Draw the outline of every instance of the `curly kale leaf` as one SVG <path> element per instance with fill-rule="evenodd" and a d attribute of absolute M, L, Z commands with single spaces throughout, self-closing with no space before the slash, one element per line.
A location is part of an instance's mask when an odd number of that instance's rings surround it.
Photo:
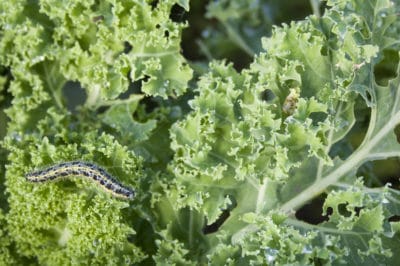
<path fill-rule="evenodd" d="M 400 76 L 398 34 L 400 28 L 398 4 L 385 0 L 329 0 L 323 16 L 316 15 L 272 29 L 271 37 L 262 38 L 262 52 L 258 52 L 258 38 L 247 44 L 241 36 L 259 36 L 263 30 L 245 31 L 248 26 L 257 25 L 260 13 L 252 13 L 254 6 L 240 10 L 243 4 L 238 1 L 209 3 L 207 13 L 230 27 L 223 33 L 254 57 L 250 66 L 239 72 L 227 61 L 211 61 L 208 68 L 191 85 L 193 91 L 185 92 L 193 73 L 180 51 L 181 33 L 186 24 L 173 21 L 170 14 L 177 5 L 189 10 L 189 1 L 48 1 L 3 1 L 0 6 L 0 64 L 9 69 L 12 78 L 5 83 L 6 101 L 12 100 L 5 112 L 8 117 L 6 136 L 2 142 L 1 160 L 5 163 L 4 185 L 6 204 L 0 204 L 0 263 L 64 265 L 77 264 L 102 264 L 125 265 L 137 264 L 218 265 L 329 265 L 349 262 L 353 264 L 394 263 L 399 249 L 399 192 L 388 184 L 370 189 L 356 171 L 366 162 L 400 156 L 400 148 L 395 132 L 400 120 Z M 123 183 L 136 189 L 137 195 L 133 202 L 124 202 L 101 190 L 89 180 L 77 178 L 32 185 L 23 178 L 27 172 L 56 163 L 72 160 L 91 161 L 103 167 Z M 314 225 L 300 220 L 294 213 L 316 196 L 324 196 L 322 208 L 323 222 Z M 68 81 L 76 81 L 86 92 L 85 104 L 72 112 L 66 106 L 65 90 L 70 90 Z M 357 145 L 352 145 L 353 130 L 366 131 Z M 368 126 L 360 125 L 359 117 L 366 119 Z M 225 15 L 221 8 L 225 3 L 229 7 Z M 237 18 L 251 18 L 242 23 Z M 233 20 L 223 16 L 234 14 Z M 382 74 L 387 67 L 390 74 Z"/>
<path fill-rule="evenodd" d="M 275 29 L 272 37 L 263 39 L 263 46 L 266 52 L 258 55 L 249 69 L 238 73 L 229 65 L 214 62 L 210 66 L 210 72 L 202 76 L 198 84 L 198 96 L 190 103 L 193 110 L 185 119 L 175 124 L 171 129 L 172 147 L 176 154 L 170 168 L 178 180 L 178 187 L 184 190 L 183 203 L 204 214 L 207 226 L 213 224 L 228 210 L 229 216 L 215 235 L 210 236 L 210 241 L 223 254 L 228 251 L 241 254 L 241 258 L 250 263 L 268 263 L 271 258 L 278 263 L 291 263 L 300 261 L 332 263 L 349 259 L 360 262 L 366 259 L 372 261 L 390 261 L 399 246 L 394 223 L 390 223 L 389 219 L 398 213 L 387 206 L 380 206 L 383 199 L 370 196 L 370 191 L 365 187 L 359 188 L 355 174 L 357 169 L 365 162 L 399 155 L 400 147 L 393 130 L 399 123 L 399 73 L 385 86 L 378 85 L 375 81 L 374 67 L 383 56 L 383 49 L 399 49 L 394 39 L 395 33 L 396 11 L 390 1 L 369 1 L 367 8 L 360 1 L 328 2 L 331 7 L 322 18 L 311 17 L 307 20 Z M 260 221 L 259 216 L 268 216 L 281 212 L 289 214 L 320 194 L 329 191 L 326 206 L 337 209 L 330 201 L 335 193 L 347 193 L 334 188 L 340 182 L 348 183 L 349 191 L 358 188 L 360 195 L 356 210 L 347 220 L 355 226 L 342 228 L 341 220 L 329 215 L 330 222 L 317 227 L 305 226 L 297 220 L 290 218 L 279 224 L 278 233 L 271 233 L 274 222 L 268 219 Z M 332 158 L 329 151 L 346 137 L 355 124 L 355 110 L 366 113 L 371 111 L 369 127 L 361 145 L 347 153 L 348 159 Z M 360 234 L 360 240 L 348 247 L 349 235 Z M 352 204 L 353 198 L 333 204 Z M 355 103 L 362 100 L 367 108 L 359 108 Z M 386 198 L 393 205 L 399 203 L 394 197 Z M 294 233 L 306 228 L 307 236 Z M 285 253 L 288 246 L 298 251 Z"/>

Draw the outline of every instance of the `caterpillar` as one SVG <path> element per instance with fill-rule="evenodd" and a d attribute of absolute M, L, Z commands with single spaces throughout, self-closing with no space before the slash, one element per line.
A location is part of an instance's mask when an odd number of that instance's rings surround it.
<path fill-rule="evenodd" d="M 289 115 L 292 115 L 294 112 L 297 106 L 298 101 L 300 96 L 296 89 L 292 88 L 291 88 L 289 92 L 290 92 L 288 96 L 286 98 L 282 106 L 282 108 L 283 112 Z"/>
<path fill-rule="evenodd" d="M 36 171 L 31 172 L 25 175 L 26 180 L 32 182 L 37 183 L 41 183 L 71 176 L 81 176 L 86 177 L 100 185 L 104 190 L 110 193 L 114 196 L 120 198 L 128 199 L 130 200 L 134 198 L 135 194 L 134 190 L 122 185 L 118 181 L 102 168 L 92 163 L 85 162 L 79 161 L 73 161 L 69 162 L 65 162 L 52 166 L 48 168 Z"/>

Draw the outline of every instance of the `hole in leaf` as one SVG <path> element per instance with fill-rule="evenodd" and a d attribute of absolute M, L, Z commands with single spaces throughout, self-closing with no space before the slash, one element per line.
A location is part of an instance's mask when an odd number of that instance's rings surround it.
<path fill-rule="evenodd" d="M 396 127 L 394 128 L 394 132 L 396 136 L 398 144 L 399 142 L 400 144 L 400 124 L 396 125 Z"/>
<path fill-rule="evenodd" d="M 127 99 L 133 94 L 142 94 L 141 87 L 141 80 L 139 80 L 132 82 L 129 77 L 129 79 L 130 81 L 128 89 L 124 92 L 120 94 L 118 98 L 121 99 Z"/>
<path fill-rule="evenodd" d="M 360 166 L 357 172 L 357 176 L 363 176 L 364 180 L 364 184 L 368 187 L 381 187 L 389 183 L 395 187 L 400 184 L 399 180 L 400 170 L 400 160 L 397 158 L 389 158 L 384 160 L 376 160 L 371 162 L 367 162 Z"/>
<path fill-rule="evenodd" d="M 309 117 L 312 119 L 312 124 L 315 126 L 317 126 L 319 122 L 324 122 L 327 117 L 327 113 L 323 112 L 313 112 L 315 113 L 311 113 Z"/>
<path fill-rule="evenodd" d="M 348 203 L 342 203 L 338 205 L 338 210 L 339 214 L 345 217 L 349 217 L 351 216 L 351 212 L 347 210 Z"/>
<path fill-rule="evenodd" d="M 129 85 L 128 90 L 123 93 L 120 94 L 118 98 L 121 99 L 126 99 L 130 97 L 130 95 L 135 94 L 143 94 L 142 88 L 142 84 L 148 80 L 149 80 L 150 76 L 146 75 L 145 76 L 144 78 L 134 81 L 132 81 L 132 80 L 129 74 L 128 73 Z M 144 107 L 146 113 L 150 113 L 156 108 L 160 105 L 156 102 L 153 97 L 144 97 L 144 98 L 140 100 L 140 104 L 138 108 Z M 140 121 L 140 120 L 138 115 L 136 111 L 133 115 L 135 119 L 135 120 Z"/>
<path fill-rule="evenodd" d="M 150 5 L 152 8 L 153 11 L 156 7 L 157 8 L 159 1 L 157 0 L 150 2 Z"/>
<path fill-rule="evenodd" d="M 169 38 L 169 31 L 167 30 L 164 31 L 164 36 L 165 38 Z"/>
<path fill-rule="evenodd" d="M 326 211 L 327 215 L 326 215 L 329 219 L 329 216 L 333 214 L 333 210 L 332 207 L 328 207 Z"/>
<path fill-rule="evenodd" d="M 322 213 L 323 209 L 322 209 L 326 196 L 325 194 L 314 199 L 309 203 L 305 205 L 301 208 L 295 213 L 296 218 L 302 221 L 306 222 L 310 224 L 318 224 L 328 220 L 329 215 L 333 214 L 332 213 L 332 209 L 329 207 L 327 211 L 327 215 L 323 217 Z"/>
<path fill-rule="evenodd" d="M 261 93 L 261 99 L 264 101 L 269 102 L 273 100 L 276 96 L 275 95 L 272 91 L 273 90 L 267 89 L 262 92 Z"/>
<path fill-rule="evenodd" d="M 228 196 L 231 202 L 230 206 L 227 207 L 227 209 L 223 210 L 221 214 L 215 222 L 209 225 L 206 224 L 203 228 L 202 230 L 203 234 L 210 234 L 216 232 L 229 217 L 230 216 L 230 212 L 237 206 L 237 203 L 234 197 L 230 195 L 226 195 Z"/>
<path fill-rule="evenodd" d="M 323 46 L 322 46 L 320 51 L 321 55 L 326 56 L 328 55 L 328 49 L 325 45 Z"/>
<path fill-rule="evenodd" d="M 179 23 L 183 22 L 187 20 L 187 13 L 184 8 L 177 4 L 174 4 L 171 9 L 170 17 L 169 18 L 173 21 Z"/>
<path fill-rule="evenodd" d="M 396 215 L 389 217 L 388 221 L 391 222 L 400 222 L 400 215 Z"/>
<path fill-rule="evenodd" d="M 150 78 L 150 76 L 148 75 L 144 75 L 143 80 L 142 78 L 142 82 L 147 82 Z"/>
<path fill-rule="evenodd" d="M 361 210 L 365 208 L 366 207 L 354 207 L 354 211 L 356 216 L 359 216 Z"/>
<path fill-rule="evenodd" d="M 387 50 L 383 50 L 383 57 L 381 61 L 374 66 L 374 73 L 375 79 L 378 84 L 383 86 L 387 86 L 389 80 L 395 78 L 396 76 L 397 68 L 399 61 L 399 55 L 397 51 L 393 50 L 385 49 Z"/>
<path fill-rule="evenodd" d="M 350 210 L 348 208 L 349 204 L 347 203 L 342 203 L 338 205 L 338 211 L 340 215 L 346 217 L 350 217 L 351 215 L 354 210 L 355 216 L 358 216 L 360 212 L 364 207 L 354 207 L 353 210 Z"/>
<path fill-rule="evenodd" d="M 155 109 L 159 107 L 160 105 L 154 98 L 150 97 L 144 97 L 144 98 L 140 100 L 138 109 L 139 108 L 143 108 L 144 106 L 144 112 L 148 114 L 152 113 Z M 143 117 L 140 116 L 140 112 L 136 111 L 133 116 L 135 119 L 135 120 L 144 122 L 146 121 L 143 121 Z M 160 119 L 157 117 L 155 117 L 155 119 Z"/>
<path fill-rule="evenodd" d="M 85 103 L 87 97 L 85 91 L 81 86 L 79 82 L 67 81 L 69 82 L 66 82 L 62 89 L 62 92 L 66 100 L 66 105 L 67 109 L 73 113 L 77 113 L 77 107 Z"/>
<path fill-rule="evenodd" d="M 129 42 L 125 41 L 124 44 L 124 49 L 123 53 L 127 54 L 131 51 L 133 47 Z"/>

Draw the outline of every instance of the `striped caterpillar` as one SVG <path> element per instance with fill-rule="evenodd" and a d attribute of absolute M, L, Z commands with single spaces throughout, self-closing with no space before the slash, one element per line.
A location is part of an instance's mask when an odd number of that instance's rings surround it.
<path fill-rule="evenodd" d="M 113 196 L 130 200 L 134 198 L 135 192 L 131 189 L 121 184 L 114 178 L 102 168 L 94 164 L 86 162 L 78 161 L 71 161 L 58 164 L 45 169 L 31 172 L 25 175 L 27 181 L 39 183 L 56 180 L 64 177 L 75 176 L 81 176 L 86 177 L 100 185 L 104 190 L 112 194 Z"/>

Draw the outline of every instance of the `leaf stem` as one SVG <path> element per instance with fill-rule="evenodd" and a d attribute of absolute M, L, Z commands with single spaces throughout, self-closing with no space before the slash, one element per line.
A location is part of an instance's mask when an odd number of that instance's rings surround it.
<path fill-rule="evenodd" d="M 100 97 L 100 92 L 101 90 L 100 85 L 95 85 L 91 91 L 90 92 L 86 101 L 86 106 L 90 107 L 88 108 L 96 107 L 100 105 L 99 103 Z"/>
<path fill-rule="evenodd" d="M 222 22 L 223 26 L 226 28 L 228 36 L 229 36 L 231 40 L 243 50 L 250 56 L 253 57 L 255 53 L 252 49 L 243 39 L 230 24 L 226 22 Z"/>
<path fill-rule="evenodd" d="M 320 194 L 329 186 L 333 184 L 338 181 L 341 177 L 347 173 L 352 170 L 357 169 L 363 160 L 364 156 L 364 150 L 359 150 L 359 152 L 356 152 L 350 157 L 341 165 L 325 177 L 321 178 L 299 194 L 284 204 L 279 208 L 286 213 L 292 212 L 291 211 L 298 208 L 311 199 Z"/>
<path fill-rule="evenodd" d="M 263 183 L 260 187 L 258 191 L 258 193 L 256 205 L 256 213 L 260 213 L 262 210 L 265 204 L 264 197 L 265 199 L 265 193 L 267 185 L 267 183 L 265 179 Z"/>
<path fill-rule="evenodd" d="M 53 99 L 55 100 L 56 104 L 60 109 L 63 108 L 62 99 L 61 101 L 62 95 L 62 88 L 63 82 L 57 82 L 54 77 L 54 73 L 50 73 L 48 72 L 53 72 L 52 69 L 50 71 L 47 64 L 42 64 L 43 68 L 44 75 L 45 77 L 45 81 L 48 88 L 52 93 Z"/>
<path fill-rule="evenodd" d="M 280 207 L 281 211 L 288 213 L 298 208 L 311 199 L 320 194 L 328 187 L 337 182 L 346 174 L 353 170 L 355 170 L 365 161 L 369 158 L 369 153 L 379 142 L 382 139 L 400 122 L 400 111 L 398 111 L 388 122 L 385 126 L 381 128 L 374 137 L 371 138 L 369 142 L 364 142 L 344 163 L 339 166 L 334 170 L 324 177 L 316 181 L 310 186 L 299 194 L 287 202 Z M 370 128 L 371 132 L 374 128 Z"/>
<path fill-rule="evenodd" d="M 319 9 L 320 5 L 320 0 L 310 0 L 310 2 L 313 12 L 313 14 L 317 16 L 318 17 L 320 17 L 320 13 Z"/>
<path fill-rule="evenodd" d="M 330 228 L 325 226 L 319 225 L 314 225 L 295 219 L 289 218 L 285 220 L 285 224 L 310 230 L 318 230 L 319 232 L 323 232 L 332 234 L 349 235 L 359 236 L 360 235 L 369 235 L 372 233 L 352 230 L 350 231 L 346 230 L 342 230 L 335 228 Z"/>

